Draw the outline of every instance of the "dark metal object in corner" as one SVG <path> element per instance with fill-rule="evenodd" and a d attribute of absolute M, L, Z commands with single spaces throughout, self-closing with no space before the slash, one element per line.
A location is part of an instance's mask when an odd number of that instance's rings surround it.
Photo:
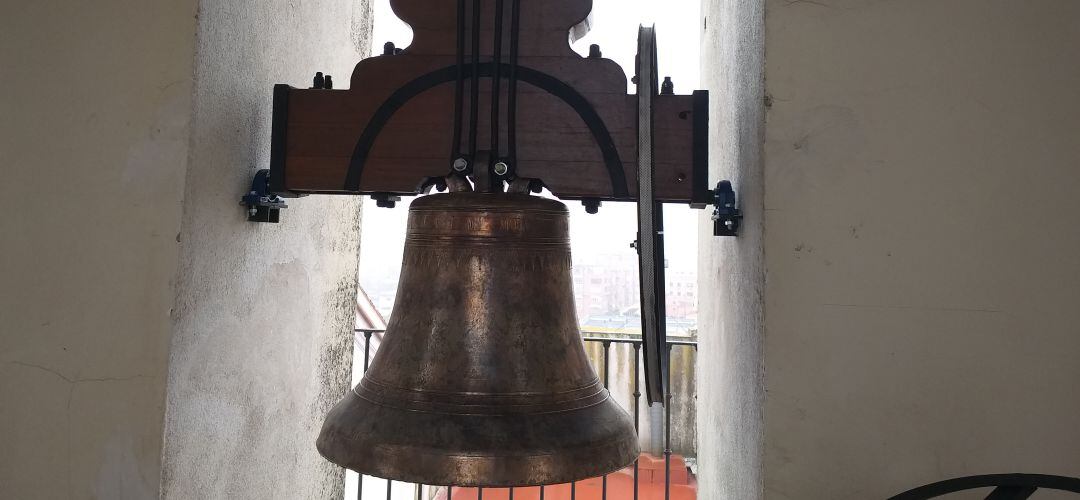
<path fill-rule="evenodd" d="M 714 236 L 732 237 L 737 236 L 743 217 L 741 210 L 737 206 L 737 202 L 734 190 L 730 181 L 725 180 L 718 183 L 713 193 L 715 209 L 712 216 L 714 223 Z"/>
<path fill-rule="evenodd" d="M 288 208 L 283 198 L 270 191 L 270 169 L 264 169 L 257 172 L 253 179 L 250 191 L 242 198 L 241 205 L 246 205 L 248 212 L 248 218 L 249 222 L 278 223 L 280 219 L 280 210 Z"/>
<path fill-rule="evenodd" d="M 986 500 L 1026 500 L 1039 489 L 1056 490 L 1080 494 L 1080 478 L 1034 474 L 994 474 L 956 478 L 919 487 L 890 498 L 889 500 L 926 500 L 957 492 L 994 487 Z"/>

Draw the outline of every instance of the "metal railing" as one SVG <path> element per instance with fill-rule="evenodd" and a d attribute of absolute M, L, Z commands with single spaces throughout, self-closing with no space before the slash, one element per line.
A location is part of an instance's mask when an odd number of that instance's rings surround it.
<path fill-rule="evenodd" d="M 601 365 L 602 379 L 604 386 L 608 388 L 610 368 L 609 358 L 612 345 L 624 344 L 632 346 L 634 352 L 633 361 L 633 416 L 635 431 L 640 433 L 640 407 L 642 393 L 640 389 L 640 365 L 642 352 L 643 340 L 631 338 L 617 338 L 599 337 L 600 333 L 583 331 L 581 336 L 586 344 L 598 344 L 603 346 Z M 671 460 L 672 456 L 671 439 L 671 426 L 672 393 L 668 391 L 664 408 L 663 431 L 664 481 L 664 500 L 671 500 Z M 385 330 L 358 329 L 354 332 L 364 337 L 362 372 L 367 372 L 372 355 L 371 348 L 372 336 Z M 672 349 L 677 347 L 696 350 L 698 344 L 694 341 L 683 341 L 668 339 L 667 344 L 667 366 L 671 365 Z M 639 460 L 635 460 L 633 467 L 633 500 L 639 500 Z M 601 477 L 601 500 L 608 500 L 608 475 Z M 363 500 L 363 475 L 358 475 L 357 500 Z M 386 499 L 391 500 L 393 481 L 386 479 Z M 415 500 L 422 500 L 422 486 L 418 484 L 415 487 Z M 576 482 L 570 484 L 570 499 L 576 500 Z M 446 491 L 446 500 L 453 500 L 453 486 L 447 486 Z M 509 500 L 514 500 L 515 487 L 497 489 L 507 490 Z M 484 488 L 475 488 L 477 500 L 483 500 Z M 545 500 L 545 485 L 539 487 L 539 500 Z M 665 382 L 670 387 L 670 370 L 664 374 Z"/>

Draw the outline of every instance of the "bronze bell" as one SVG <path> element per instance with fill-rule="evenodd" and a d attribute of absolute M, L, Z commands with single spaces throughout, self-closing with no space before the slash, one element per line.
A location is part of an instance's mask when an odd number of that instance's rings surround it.
<path fill-rule="evenodd" d="M 421 197 L 411 204 L 403 265 L 396 302 L 384 339 L 361 383 L 330 411 L 316 444 L 321 454 L 332 462 L 364 474 L 421 484 L 463 486 L 519 486 L 564 483 L 610 473 L 633 463 L 640 452 L 631 420 L 604 388 L 586 356 L 577 321 L 573 298 L 567 208 L 557 201 L 520 194 L 489 194 L 468 192 Z"/>

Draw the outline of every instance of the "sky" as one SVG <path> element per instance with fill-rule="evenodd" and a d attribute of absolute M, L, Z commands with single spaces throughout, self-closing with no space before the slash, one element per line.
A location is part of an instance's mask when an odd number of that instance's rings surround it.
<path fill-rule="evenodd" d="M 589 44 L 600 44 L 604 56 L 617 62 L 632 76 L 638 25 L 654 23 L 657 31 L 660 76 L 672 76 L 677 94 L 687 94 L 699 87 L 699 0 L 594 0 L 591 33 L 574 44 L 575 50 L 584 55 L 588 53 Z M 571 202 L 571 242 L 575 260 L 587 258 L 591 255 L 634 254 L 629 245 L 636 237 L 636 205 L 631 203 L 605 203 L 597 215 L 586 215 L 579 202 Z M 370 279 L 399 273 L 409 198 L 392 210 L 378 208 L 368 199 L 364 208 L 360 276 L 362 284 Z M 669 270 L 696 270 L 697 248 L 697 221 L 701 211 L 678 205 L 666 205 L 665 210 L 666 248 Z M 407 47 L 412 38 L 411 30 L 393 14 L 388 0 L 374 0 L 373 55 L 380 54 L 384 42 L 391 41 L 398 47 Z"/>

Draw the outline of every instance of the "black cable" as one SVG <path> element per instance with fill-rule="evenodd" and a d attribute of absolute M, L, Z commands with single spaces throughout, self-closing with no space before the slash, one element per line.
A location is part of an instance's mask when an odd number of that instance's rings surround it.
<path fill-rule="evenodd" d="M 455 87 L 454 122 L 453 131 L 453 141 L 451 147 L 451 162 L 461 157 L 462 116 L 463 112 L 464 84 L 465 30 L 466 11 L 465 0 L 457 0 L 457 44 L 456 63 L 457 73 Z"/>
<path fill-rule="evenodd" d="M 495 0 L 495 15 L 493 45 L 493 68 L 492 85 L 491 124 L 491 146 L 490 150 L 493 161 L 499 161 L 500 145 L 500 122 L 501 76 L 501 63 L 504 9 L 504 0 Z"/>
<path fill-rule="evenodd" d="M 517 78 L 520 20 L 520 0 L 512 0 L 511 16 L 510 65 L 508 79 L 508 93 L 507 126 L 508 154 L 512 167 L 516 169 L 517 152 L 516 145 L 517 103 Z"/>
<path fill-rule="evenodd" d="M 480 34 L 481 12 L 481 0 L 473 0 L 473 20 L 471 28 L 472 32 L 472 66 L 471 93 L 470 126 L 469 148 L 471 157 L 470 161 L 475 161 L 477 154 L 478 110 L 479 92 L 479 83 L 480 77 L 478 69 L 480 65 Z"/>

